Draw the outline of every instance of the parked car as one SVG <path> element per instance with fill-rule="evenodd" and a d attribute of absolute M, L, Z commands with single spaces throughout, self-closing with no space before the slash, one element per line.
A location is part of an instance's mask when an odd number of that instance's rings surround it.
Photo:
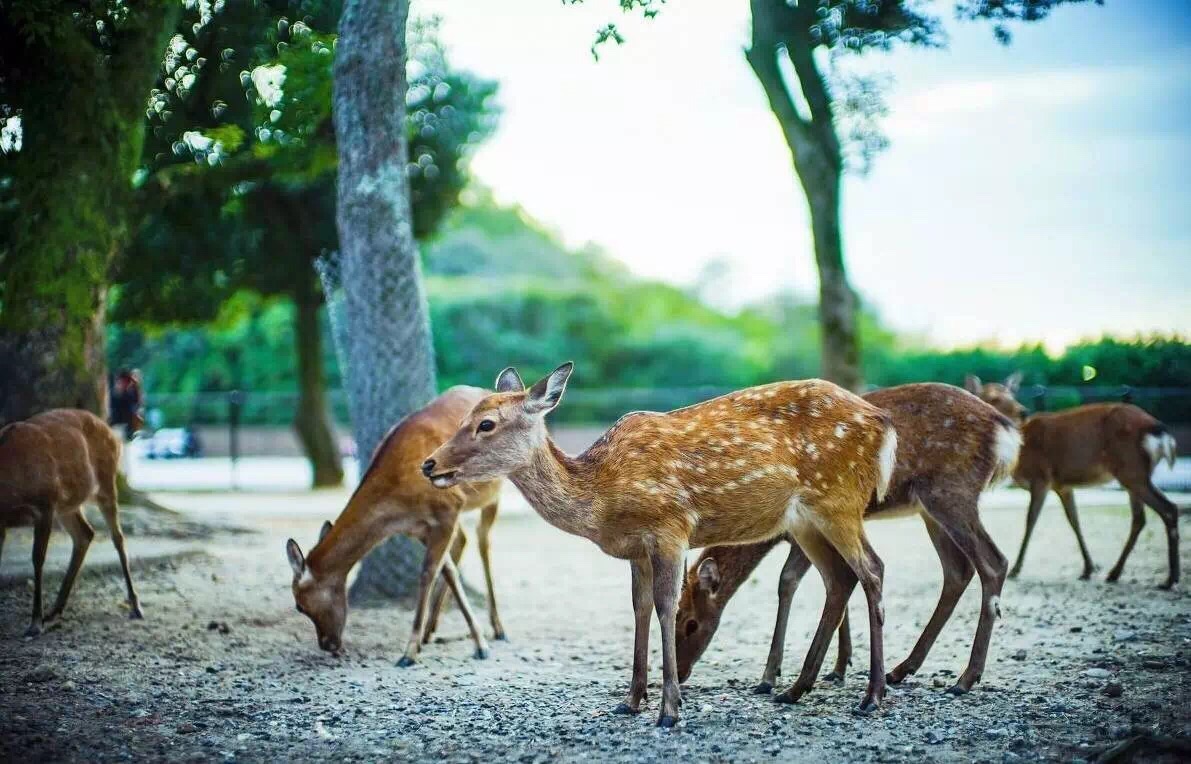
<path fill-rule="evenodd" d="M 196 458 L 202 455 L 202 446 L 196 431 L 191 428 L 162 428 L 149 435 L 145 435 L 137 439 L 138 449 L 143 456 L 150 459 Z"/>

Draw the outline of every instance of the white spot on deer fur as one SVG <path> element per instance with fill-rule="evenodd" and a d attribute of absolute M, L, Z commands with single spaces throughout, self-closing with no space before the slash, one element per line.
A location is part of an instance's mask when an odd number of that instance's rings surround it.
<path fill-rule="evenodd" d="M 747 464 L 747 460 L 743 458 L 739 458 L 734 461 L 733 465 L 737 467 L 742 467 Z"/>
<path fill-rule="evenodd" d="M 814 458 L 817 453 L 818 448 L 816 444 L 812 443 L 806 443 L 804 446 L 804 450 Z"/>
<path fill-rule="evenodd" d="M 776 396 L 777 392 L 776 390 L 770 389 L 764 394 L 766 398 L 772 398 Z"/>
<path fill-rule="evenodd" d="M 754 449 L 768 452 L 773 450 L 773 444 L 766 442 L 758 442 L 753 445 Z"/>
<path fill-rule="evenodd" d="M 722 486 L 723 490 L 731 490 L 736 489 L 737 485 L 736 481 L 726 481 Z"/>
<path fill-rule="evenodd" d="M 949 429 L 953 427 L 954 421 L 952 418 L 948 417 L 943 420 L 943 427 Z"/>
<path fill-rule="evenodd" d="M 865 423 L 865 418 L 863 414 L 859 412 L 853 415 L 853 419 L 856 423 L 861 424 Z"/>
<path fill-rule="evenodd" d="M 848 431 L 846 425 L 841 424 L 837 424 L 834 430 L 835 436 L 838 439 L 842 439 Z"/>

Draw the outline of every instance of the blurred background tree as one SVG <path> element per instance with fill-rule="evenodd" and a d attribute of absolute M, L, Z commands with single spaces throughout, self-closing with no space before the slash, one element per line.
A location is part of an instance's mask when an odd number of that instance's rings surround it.
<path fill-rule="evenodd" d="M 317 32 L 335 27 L 339 3 L 308 3 L 227 4 L 209 25 L 196 26 L 193 9 L 182 18 L 170 43 L 147 112 L 150 134 L 145 146 L 140 192 L 144 221 L 119 272 L 112 319 L 126 325 L 164 326 L 181 323 L 235 322 L 237 310 L 260 310 L 260 300 L 230 300 L 242 290 L 292 303 L 294 353 L 282 363 L 299 388 L 293 424 L 312 468 L 314 486 L 338 485 L 343 480 L 341 457 L 327 409 L 324 356 L 319 312 L 324 300 L 314 261 L 340 248 L 335 221 L 337 155 L 331 112 L 334 35 Z M 410 29 L 412 75 L 405 132 L 416 160 L 410 164 L 414 236 L 431 237 L 467 182 L 465 157 L 494 128 L 493 83 L 451 68 L 438 41 L 435 21 L 415 22 Z M 194 380 L 206 390 L 244 386 L 234 373 Z"/>
<path fill-rule="evenodd" d="M 822 376 L 855 391 L 863 388 L 861 310 L 847 274 L 840 220 L 842 178 L 848 167 L 864 172 L 888 142 L 879 125 L 887 109 L 882 97 L 883 77 L 858 75 L 837 63 L 843 55 L 889 50 L 898 44 L 939 48 L 947 42 L 935 7 L 950 5 L 959 19 L 991 21 L 998 40 L 1009 43 L 1008 23 L 1042 21 L 1056 6 L 1090 0 L 955 0 L 951 2 L 926 3 L 913 0 L 751 0 L 751 42 L 745 54 L 780 127 L 808 203 L 819 283 L 818 311 Z M 625 12 L 641 11 L 647 18 L 657 15 L 666 0 L 619 0 Z M 593 51 L 609 40 L 621 43 L 624 39 L 613 23 L 598 31 Z M 787 68 L 794 72 L 792 80 L 783 73 Z"/>
<path fill-rule="evenodd" d="M 132 5 L 116 0 L 82 0 L 64 3 L 47 0 L 16 0 L 0 4 L 0 120 L 16 119 L 16 136 L 0 156 L 0 339 L 0 424 L 58 406 L 81 407 L 106 416 L 107 400 L 104 348 L 104 311 L 109 267 L 124 248 L 130 233 L 131 177 L 142 150 L 144 105 L 161 52 L 181 8 L 177 0 L 150 0 Z"/>

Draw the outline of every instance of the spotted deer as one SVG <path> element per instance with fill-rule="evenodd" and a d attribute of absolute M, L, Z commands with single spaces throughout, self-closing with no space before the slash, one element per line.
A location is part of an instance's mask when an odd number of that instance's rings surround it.
<path fill-rule="evenodd" d="M 838 386 L 821 380 L 782 382 L 746 389 L 667 413 L 636 412 L 623 417 L 585 452 L 574 458 L 563 453 L 548 436 L 544 417 L 560 403 L 573 366 L 567 362 L 527 390 L 514 368 L 503 370 L 496 381 L 497 393 L 480 400 L 451 439 L 432 453 L 422 466 L 426 477 L 438 488 L 508 476 L 544 520 L 564 531 L 590 539 L 608 555 L 630 561 L 635 628 L 632 682 L 627 697 L 614 712 L 637 714 L 646 695 L 650 610 L 656 608 L 662 637 L 663 687 L 658 726 L 672 726 L 678 718 L 681 699 L 675 653 L 675 616 L 688 547 L 753 543 L 784 533 L 793 534 L 823 577 L 829 595 L 800 679 L 778 699 L 792 703 L 811 688 L 850 593 L 858 580 L 867 596 L 870 631 L 870 682 L 860 708 L 866 712 L 876 709 L 884 693 L 882 563 L 864 535 L 863 511 L 873 493 L 883 497 L 893 468 L 897 439 L 888 414 Z"/>
<path fill-rule="evenodd" d="M 118 510 L 116 480 L 121 444 L 119 439 L 103 420 L 87 411 L 74 409 L 54 409 L 0 428 L 0 550 L 8 527 L 32 525 L 34 529 L 33 555 L 34 583 L 32 619 L 25 636 L 35 636 L 62 614 L 95 532 L 83 513 L 83 503 L 94 500 L 102 512 L 121 564 L 131 619 L 143 619 L 143 612 L 131 576 Z M 73 543 L 72 554 L 54 606 L 43 616 L 43 568 L 55 519 L 69 533 Z"/>
<path fill-rule="evenodd" d="M 983 676 L 994 619 L 1000 615 L 999 600 L 1008 564 L 982 524 L 977 507 L 981 492 L 1008 477 L 1018 457 L 1020 436 L 1014 423 L 969 393 L 949 385 L 926 383 L 882 389 L 863 396 L 866 401 L 889 412 L 899 436 L 896 465 L 884 500 L 873 497 L 867 508 L 866 519 L 899 516 L 907 509 L 920 513 L 943 570 L 943 583 L 938 605 L 908 657 L 888 674 L 887 681 L 895 685 L 918 671 L 974 575 L 980 578 L 982 589 L 981 609 L 968 665 L 948 692 L 963 695 Z M 685 681 L 717 630 L 724 608 L 738 589 L 781 538 L 744 546 L 719 546 L 704 550 L 687 574 L 677 616 L 677 655 L 680 680 Z M 781 670 L 786 628 L 793 595 L 811 563 L 797 543 L 793 543 L 779 580 L 777 620 L 768 658 L 757 693 L 770 693 Z M 839 633 L 836 665 L 826 679 L 841 682 L 852 651 L 846 611 Z"/>
<path fill-rule="evenodd" d="M 1169 589 L 1177 583 L 1180 575 L 1178 509 L 1151 481 L 1153 470 L 1164 458 L 1173 466 L 1176 455 L 1176 441 L 1161 422 L 1137 406 L 1124 403 L 1088 404 L 1053 413 L 1038 413 L 1028 416 L 1015 396 L 1022 377 L 1017 372 L 1002 383 L 982 383 L 979 378 L 968 374 L 964 386 L 1007 415 L 1022 420 L 1023 447 L 1012 479 L 1031 493 L 1022 545 L 1008 577 L 1013 578 L 1020 574 L 1027 548 L 1047 492 L 1053 490 L 1059 498 L 1077 540 L 1084 565 L 1080 580 L 1090 579 L 1095 568 L 1082 533 L 1074 497 L 1073 488 L 1104 483 L 1115 478 L 1129 495 L 1132 520 L 1130 532 L 1119 558 L 1105 579 L 1116 583 L 1145 523 L 1144 506 L 1149 505 L 1164 522 L 1168 545 L 1168 578 L 1159 588 Z"/>
<path fill-rule="evenodd" d="M 314 623 L 319 647 L 332 653 L 340 652 L 347 613 L 346 581 L 351 568 L 371 550 L 394 534 L 405 533 L 426 545 L 412 630 L 398 667 L 413 666 L 441 606 L 444 590 L 440 587 L 432 599 L 432 587 L 441 574 L 456 599 L 474 641 L 476 658 L 486 658 L 490 650 L 461 588 L 456 563 L 466 541 L 458 521 L 461 512 L 480 509 L 482 514 L 478 530 L 479 547 L 486 580 L 490 620 L 496 640 L 506 639 L 497 610 L 490 564 L 489 532 L 497 514 L 500 480 L 476 482 L 439 491 L 428 485 L 419 472 L 424 455 L 447 439 L 476 403 L 488 395 L 484 389 L 460 386 L 450 389 L 394 426 L 377 448 L 361 482 L 334 523 L 325 523 L 316 544 L 306 556 L 292 538 L 285 546 L 293 574 L 292 586 L 296 607 Z"/>

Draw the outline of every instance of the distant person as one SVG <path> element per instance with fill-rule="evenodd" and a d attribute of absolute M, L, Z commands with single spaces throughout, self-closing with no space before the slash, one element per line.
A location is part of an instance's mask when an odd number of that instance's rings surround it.
<path fill-rule="evenodd" d="M 121 369 L 116 375 L 112 384 L 109 397 L 110 423 L 126 442 L 131 440 L 134 434 L 145 425 L 142 413 L 143 403 L 143 396 L 139 373 L 135 370 Z"/>
<path fill-rule="evenodd" d="M 132 440 L 134 434 L 144 426 L 142 411 L 143 403 L 143 396 L 139 372 L 135 370 L 121 369 L 115 376 L 109 392 L 109 420 L 113 429 L 124 443 Z M 127 476 L 129 472 L 130 449 L 126 447 L 121 449 L 120 462 L 120 472 Z"/>

